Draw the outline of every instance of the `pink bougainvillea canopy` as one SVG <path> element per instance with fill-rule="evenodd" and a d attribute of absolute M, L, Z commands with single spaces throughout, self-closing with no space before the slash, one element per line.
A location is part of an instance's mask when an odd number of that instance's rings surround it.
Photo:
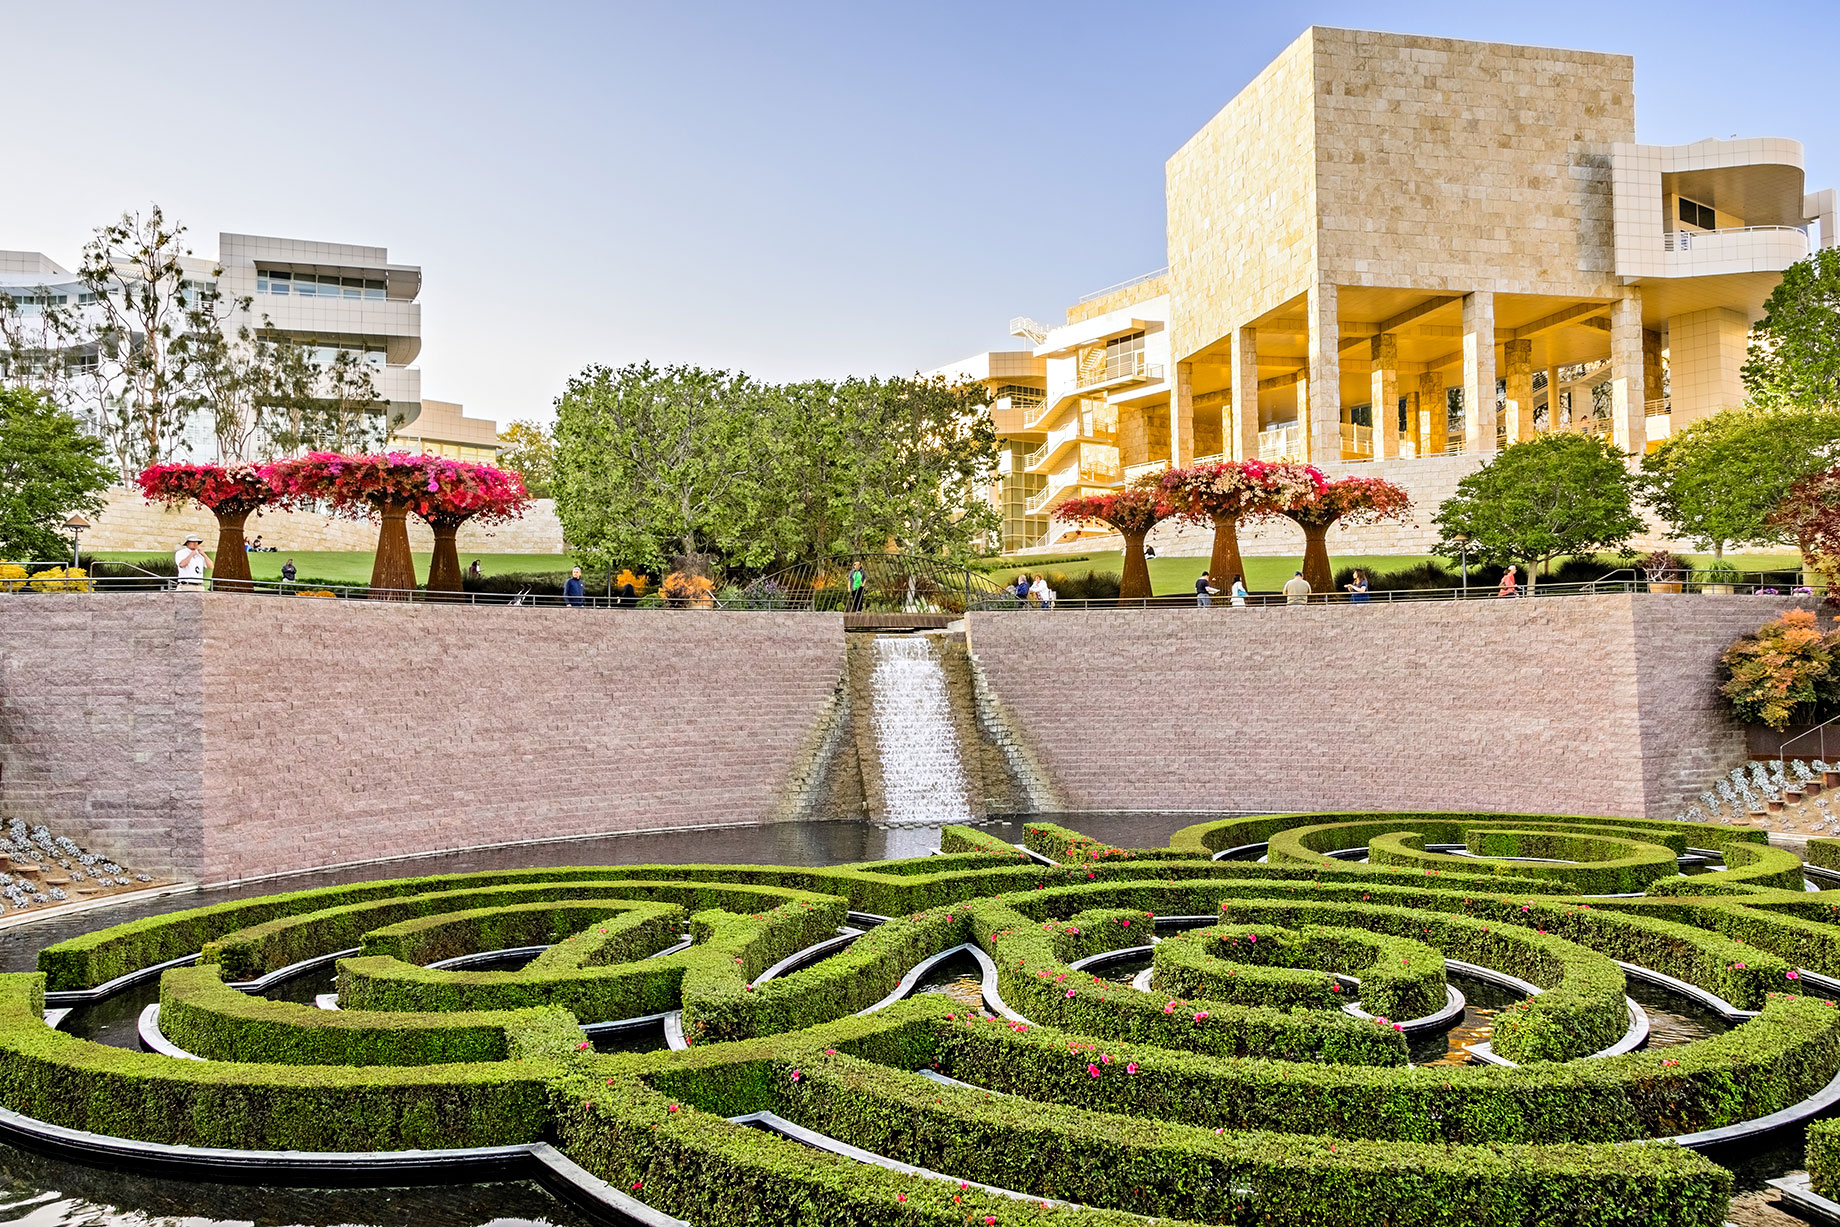
<path fill-rule="evenodd" d="M 531 501 L 519 474 L 488 465 L 456 461 L 442 457 L 399 452 L 358 456 L 319 452 L 275 462 L 262 471 L 280 499 L 296 504 L 323 499 L 343 509 L 362 509 L 374 514 L 387 507 L 400 507 L 434 523 L 457 523 L 475 517 L 492 523 L 519 517 Z"/>
<path fill-rule="evenodd" d="M 194 502 L 219 515 L 246 515 L 276 500 L 276 495 L 263 470 L 251 465 L 226 466 L 211 464 L 165 463 L 148 467 L 135 480 L 147 500 L 171 505 Z"/>

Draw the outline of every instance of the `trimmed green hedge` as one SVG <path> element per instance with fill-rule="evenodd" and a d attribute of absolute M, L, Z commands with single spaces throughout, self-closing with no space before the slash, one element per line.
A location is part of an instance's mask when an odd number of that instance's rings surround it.
<path fill-rule="evenodd" d="M 82 1040 L 44 1026 L 42 973 L 0 974 L 0 1103 L 34 1118 L 66 1127 L 167 1144 L 242 1148 L 359 1151 L 500 1145 L 541 1140 L 549 1123 L 548 1086 L 561 1069 L 540 1059 L 521 1058 L 522 1036 L 513 1037 L 513 1060 L 395 1067 L 258 1064 L 177 1060 Z M 567 1024 L 566 1015 L 533 1015 L 529 1025 L 540 1032 Z"/>
<path fill-rule="evenodd" d="M 1840 1190 L 1840 1120 L 1828 1119 L 1811 1122 L 1807 1127 L 1805 1143 L 1805 1164 L 1810 1176 L 1811 1187 L 1814 1192 L 1830 1199 Z"/>
<path fill-rule="evenodd" d="M 1395 1021 L 1420 1019 L 1445 1007 L 1445 959 L 1432 947 L 1414 940 L 1338 926 L 1306 925 L 1298 929 L 1225 924 L 1193 930 L 1163 941 L 1155 948 L 1153 987 L 1156 992 L 1283 1007 L 1339 1008 L 1355 994 L 1345 994 L 1331 972 L 1358 978 L 1361 1009 Z"/>
<path fill-rule="evenodd" d="M 577 1029 L 577 1019 L 561 1010 L 543 1011 L 554 1016 L 537 1020 L 535 1011 L 445 1013 L 326 1010 L 303 1004 L 262 998 L 228 987 L 215 966 L 198 965 L 166 971 L 162 976 L 159 1021 L 161 1033 L 181 1048 L 207 1060 L 295 1065 L 419 1065 L 510 1060 L 514 1030 L 538 1025 Z"/>
<path fill-rule="evenodd" d="M 591 948 L 605 951 L 599 962 L 622 962 L 642 958 L 675 943 L 689 912 L 676 903 L 566 900 L 510 904 L 418 917 L 364 933 L 360 944 L 364 955 L 383 955 L 422 965 L 472 953 L 538 945 L 564 945 L 566 960 L 576 950 Z M 535 957 L 545 959 L 550 950 Z"/>

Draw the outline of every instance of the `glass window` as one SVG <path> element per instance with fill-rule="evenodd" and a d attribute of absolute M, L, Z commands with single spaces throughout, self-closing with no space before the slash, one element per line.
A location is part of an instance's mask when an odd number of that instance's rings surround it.
<path fill-rule="evenodd" d="M 1680 197 L 1679 202 L 1679 219 L 1681 223 L 1708 230 L 1716 229 L 1716 215 L 1711 207 Z"/>
<path fill-rule="evenodd" d="M 1145 333 L 1137 332 L 1124 337 L 1115 338 L 1107 341 L 1105 347 L 1105 377 L 1109 379 L 1137 373 L 1141 370 Z"/>

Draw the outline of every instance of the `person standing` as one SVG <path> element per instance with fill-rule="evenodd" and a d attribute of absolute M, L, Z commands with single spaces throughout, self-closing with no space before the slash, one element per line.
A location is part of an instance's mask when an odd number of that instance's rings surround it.
<path fill-rule="evenodd" d="M 861 563 L 857 562 L 853 566 L 848 578 L 849 600 L 849 608 L 851 613 L 860 613 L 863 607 L 865 575 Z"/>
<path fill-rule="evenodd" d="M 1350 594 L 1350 603 L 1368 603 L 1370 599 L 1369 594 L 1369 583 L 1364 571 L 1357 568 L 1353 574 L 1351 582 L 1344 586 Z"/>
<path fill-rule="evenodd" d="M 1511 563 L 1503 575 L 1498 588 L 1498 598 L 1513 598 L 1518 596 L 1517 575 L 1517 566 Z"/>
<path fill-rule="evenodd" d="M 1243 608 L 1247 606 L 1249 593 L 1241 575 L 1235 575 L 1230 588 L 1230 602 L 1232 607 Z"/>
<path fill-rule="evenodd" d="M 572 608 L 580 608 L 585 607 L 585 587 L 582 576 L 582 569 L 579 565 L 572 569 L 570 577 L 565 581 L 564 590 L 565 603 Z"/>
<path fill-rule="evenodd" d="M 211 560 L 201 547 L 203 539 L 194 533 L 186 537 L 183 543 L 175 552 L 174 558 L 180 587 L 202 588 L 205 580 L 205 571 L 213 566 Z"/>
<path fill-rule="evenodd" d="M 291 556 L 283 565 L 280 572 L 284 588 L 284 592 L 288 592 L 290 587 L 296 582 L 297 570 L 294 560 Z"/>
<path fill-rule="evenodd" d="M 1204 570 L 1195 582 L 1196 603 L 1198 608 L 1210 608 L 1212 595 L 1218 594 L 1218 590 L 1212 585 L 1210 573 Z"/>
<path fill-rule="evenodd" d="M 1305 605 L 1312 590 L 1311 586 L 1303 576 L 1301 570 L 1297 570 L 1291 579 L 1284 584 L 1282 590 L 1287 605 Z"/>
<path fill-rule="evenodd" d="M 467 578 L 476 581 L 482 577 L 481 561 L 478 559 L 474 559 L 467 572 Z"/>

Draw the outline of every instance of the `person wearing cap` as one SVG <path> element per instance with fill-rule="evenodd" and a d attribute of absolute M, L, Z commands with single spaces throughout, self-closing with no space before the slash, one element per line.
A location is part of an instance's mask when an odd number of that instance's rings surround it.
<path fill-rule="evenodd" d="M 189 534 L 174 554 L 179 585 L 189 587 L 202 587 L 206 571 L 211 565 L 210 557 L 201 549 L 202 538 L 196 534 Z"/>

